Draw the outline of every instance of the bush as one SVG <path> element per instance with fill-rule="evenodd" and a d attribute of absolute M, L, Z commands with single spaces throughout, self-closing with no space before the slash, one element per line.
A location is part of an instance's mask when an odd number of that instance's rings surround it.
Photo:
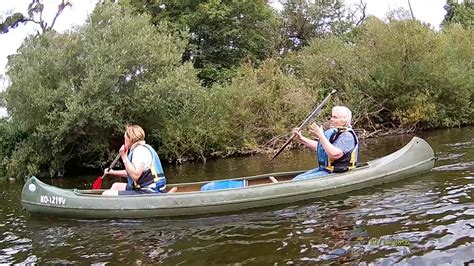
<path fill-rule="evenodd" d="M 0 176 L 5 176 L 6 172 L 7 165 L 8 159 L 13 153 L 17 149 L 17 145 L 23 141 L 26 137 L 26 135 L 23 131 L 22 133 L 16 125 L 6 118 L 1 118 L 0 121 Z"/>
<path fill-rule="evenodd" d="M 43 172 L 51 176 L 63 175 L 66 167 L 96 167 L 113 158 L 112 150 L 117 149 L 123 141 L 123 126 L 128 123 L 136 123 L 142 125 L 148 133 L 153 128 L 166 128 L 165 121 L 174 116 L 186 103 L 186 99 L 180 98 L 180 89 L 190 91 L 200 86 L 190 66 L 181 64 L 181 55 L 185 46 L 184 41 L 168 32 L 165 24 L 158 28 L 150 24 L 149 17 L 142 15 L 132 15 L 130 11 L 113 4 L 105 4 L 98 6 L 85 25 L 76 32 L 61 34 L 50 32 L 28 38 L 16 54 L 9 61 L 9 73 L 11 83 L 6 92 L 6 105 L 12 116 L 12 122 L 18 124 L 22 132 L 28 132 L 28 136 L 20 143 L 7 162 L 9 174 L 20 177 Z M 152 144 L 161 143 L 161 135 L 154 131 L 148 139 Z M 188 81 L 184 85 L 180 81 Z M 171 97 L 171 92 L 176 94 Z"/>
<path fill-rule="evenodd" d="M 285 58 L 285 68 L 292 72 L 310 88 L 316 91 L 322 88 L 335 88 L 339 90 L 338 99 L 334 102 L 344 104 L 353 110 L 358 127 L 366 128 L 382 126 L 390 128 L 403 128 L 407 129 L 448 127 L 472 124 L 474 113 L 472 106 L 473 92 L 472 58 L 474 51 L 472 44 L 473 31 L 457 25 L 451 25 L 440 32 L 435 31 L 417 21 L 393 21 L 386 23 L 371 17 L 358 31 L 357 37 L 350 43 L 339 37 L 315 39 L 299 53 L 296 53 Z"/>

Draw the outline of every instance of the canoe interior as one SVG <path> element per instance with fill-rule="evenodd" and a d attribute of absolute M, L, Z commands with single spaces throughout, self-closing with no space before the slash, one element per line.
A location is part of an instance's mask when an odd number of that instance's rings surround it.
<path fill-rule="evenodd" d="M 295 176 L 306 171 L 295 171 L 291 172 L 277 173 L 269 175 L 261 175 L 249 177 L 240 178 L 226 179 L 224 180 L 247 180 L 247 187 L 276 183 L 284 182 L 292 180 Z M 167 193 L 177 193 L 196 192 L 201 191 L 202 186 L 209 183 L 214 181 L 205 181 L 201 182 L 189 183 L 171 184 L 168 184 L 166 190 Z M 101 195 L 105 188 L 100 190 L 76 190 L 77 195 L 78 194 L 97 195 Z M 357 167 L 357 170 L 368 167 L 368 165 L 366 162 L 359 167 Z M 222 180 L 213 180 L 216 181 L 224 181 Z"/>
<path fill-rule="evenodd" d="M 253 186 L 267 184 L 282 182 L 291 180 L 296 174 L 289 174 L 291 175 L 273 176 L 261 176 L 254 178 L 247 178 L 247 187 Z M 167 185 L 167 192 L 178 193 L 189 192 L 193 192 L 200 191 L 202 186 L 209 182 L 205 182 L 203 183 L 197 183 L 179 184 L 175 184 Z"/>
<path fill-rule="evenodd" d="M 268 175 L 251 177 L 247 178 L 231 179 L 226 180 L 247 180 L 247 187 L 281 182 L 288 181 L 295 177 L 298 174 L 302 172 L 300 171 L 296 172 L 292 172 L 287 174 L 279 175 L 278 174 L 272 175 Z M 167 193 L 175 193 L 194 192 L 201 191 L 202 186 L 209 183 L 214 181 L 207 181 L 203 182 L 190 183 L 174 184 L 168 184 L 166 190 Z M 76 194 L 99 195 L 106 189 L 94 190 L 88 189 L 90 190 L 76 190 Z M 223 181 L 221 180 L 214 180 L 217 181 Z"/>

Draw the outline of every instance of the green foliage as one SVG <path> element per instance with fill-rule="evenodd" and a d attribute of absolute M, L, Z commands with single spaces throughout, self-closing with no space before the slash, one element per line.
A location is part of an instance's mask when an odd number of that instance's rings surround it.
<path fill-rule="evenodd" d="M 404 114 L 414 103 L 415 99 L 421 99 L 417 96 L 429 92 L 430 81 L 427 77 L 428 72 L 425 68 L 423 63 L 430 55 L 436 42 L 436 34 L 420 23 L 412 20 L 402 21 L 394 21 L 386 24 L 374 18 L 366 23 L 364 33 L 357 42 L 358 48 L 357 52 L 361 57 L 361 63 L 363 67 L 369 70 L 370 76 L 368 84 L 362 88 L 364 94 L 371 95 L 385 112 L 379 116 L 383 122 L 399 124 L 404 120 L 399 114 Z M 426 95 L 429 99 L 432 95 Z M 418 117 L 423 121 L 423 117 Z"/>
<path fill-rule="evenodd" d="M 167 21 L 179 31 L 188 30 L 189 34 L 187 47 L 183 54 L 183 59 L 192 61 L 195 68 L 200 69 L 199 76 L 207 87 L 217 81 L 229 81 L 236 72 L 234 68 L 238 68 L 244 60 L 249 60 L 256 64 L 276 53 L 276 46 L 278 33 L 277 22 L 274 10 L 263 0 L 248 1 L 210 0 L 178 1 L 174 0 L 156 1 L 131 0 L 121 2 L 126 6 L 130 5 L 137 11 L 151 14 L 153 23 L 158 24 L 162 21 Z"/>
<path fill-rule="evenodd" d="M 10 121 L 4 118 L 0 119 L 0 172 L 1 176 L 4 176 L 6 172 L 7 162 L 7 158 L 9 158 L 12 154 L 16 145 L 24 139 L 25 139 L 26 135 L 25 133 L 20 131 L 16 125 Z"/>
<path fill-rule="evenodd" d="M 133 16 L 129 11 L 120 8 L 116 5 L 105 4 L 98 7 L 80 32 L 63 34 L 48 32 L 42 35 L 28 38 L 9 62 L 9 75 L 11 79 L 11 84 L 6 93 L 7 107 L 12 117 L 12 121 L 18 124 L 21 130 L 30 134 L 14 151 L 8 163 L 12 175 L 21 176 L 46 171 L 52 176 L 62 175 L 66 166 L 98 166 L 111 157 L 109 148 L 120 143 L 124 124 L 133 122 L 143 125 L 146 129 L 150 127 L 157 128 L 163 127 L 163 121 L 175 112 L 179 112 L 180 105 L 170 106 L 166 95 L 162 96 L 159 92 L 173 89 L 177 73 L 184 73 L 181 69 L 189 67 L 180 63 L 181 56 L 185 43 L 168 32 L 164 26 L 156 28 L 149 24 L 149 16 Z M 188 80 L 196 87 L 200 87 L 192 71 L 183 71 L 190 76 L 182 76 L 182 80 Z M 157 136 L 152 135 L 151 142 L 160 142 Z M 111 143 L 110 135 L 116 135 L 115 143 Z"/>
<path fill-rule="evenodd" d="M 8 33 L 10 29 L 13 29 L 17 27 L 22 23 L 24 24 L 29 23 L 34 23 L 40 26 L 43 33 L 47 31 L 51 31 L 53 28 L 57 18 L 67 6 L 71 6 L 71 3 L 68 1 L 62 0 L 60 4 L 57 6 L 58 10 L 50 25 L 44 20 L 43 15 L 44 3 L 40 0 L 31 0 L 31 2 L 28 6 L 27 11 L 27 15 L 17 12 L 13 14 L 6 17 L 4 21 L 0 23 L 0 34 Z"/>
<path fill-rule="evenodd" d="M 0 32 L 1 34 L 8 33 L 10 29 L 16 28 L 20 23 L 25 22 L 25 18 L 23 14 L 18 12 L 6 17 L 4 21 L 1 23 L 0 24 Z"/>
<path fill-rule="evenodd" d="M 298 124 L 311 109 L 318 98 L 322 98 L 326 95 L 320 95 L 311 91 L 300 82 L 292 76 L 284 75 L 279 66 L 274 60 L 266 60 L 258 69 L 254 69 L 249 65 L 244 65 L 241 69 L 239 74 L 233 81 L 229 89 L 229 97 L 228 102 L 232 111 L 232 115 L 229 119 L 234 127 L 234 140 L 237 146 L 243 148 L 243 152 L 247 152 L 260 149 L 269 145 L 273 145 L 272 141 L 277 141 L 273 137 L 282 138 L 286 138 L 290 130 Z"/>
<path fill-rule="evenodd" d="M 458 23 L 445 27 L 443 32 L 439 37 L 439 42 L 438 51 L 432 55 L 435 59 L 431 62 L 432 77 L 437 83 L 436 90 L 436 101 L 438 106 L 437 115 L 435 122 L 435 127 L 442 126 L 447 127 L 458 126 L 466 124 L 472 124 L 474 120 L 474 110 L 473 106 L 474 100 L 474 63 L 472 59 L 474 56 L 474 30 L 462 28 Z"/>
<path fill-rule="evenodd" d="M 374 98 L 383 110 L 378 115 L 382 123 L 390 123 L 404 127 L 411 127 L 417 125 L 422 128 L 452 126 L 473 123 L 466 118 L 472 115 L 469 100 L 472 93 L 472 63 L 469 58 L 472 58 L 472 31 L 457 28 L 459 41 L 454 44 L 450 30 L 442 32 L 436 32 L 417 21 L 412 20 L 404 21 L 393 21 L 387 24 L 373 18 L 364 25 L 364 32 L 356 43 L 357 47 L 357 52 L 361 57 L 360 62 L 370 75 L 367 85 L 361 88 L 363 93 Z M 449 51 L 455 49 L 454 53 Z"/>
<path fill-rule="evenodd" d="M 307 87 L 318 94 L 325 93 L 331 89 L 337 89 L 338 93 L 333 98 L 332 103 L 346 105 L 352 110 L 354 114 L 362 114 L 369 113 L 376 108 L 377 103 L 371 96 L 364 93 L 361 90 L 367 83 L 370 78 L 369 74 L 365 68 L 360 65 L 360 56 L 357 54 L 355 45 L 346 43 L 342 37 L 331 36 L 333 37 L 321 39 L 313 39 L 309 45 L 298 53 L 290 54 L 284 59 L 283 63 L 288 73 L 294 73 L 298 79 L 303 81 Z M 319 119 L 325 119 L 329 117 L 331 108 L 325 108 Z M 365 116 L 355 116 L 359 119 L 365 119 Z"/>
<path fill-rule="evenodd" d="M 341 36 L 350 32 L 353 28 L 355 22 L 348 16 L 342 0 L 322 0 L 318 1 L 298 0 L 289 0 L 284 2 L 284 8 L 281 17 L 283 24 L 282 30 L 285 40 L 281 48 L 285 50 L 298 50 L 308 45 L 313 38 L 321 38 L 330 35 L 334 35 Z"/>
<path fill-rule="evenodd" d="M 259 68 L 254 69 L 251 64 L 243 65 L 230 86 L 223 84 L 217 84 L 211 89 L 192 90 L 180 95 L 180 99 L 187 99 L 181 112 L 176 114 L 166 123 L 165 128 L 161 129 L 163 138 L 162 149 L 167 151 L 167 157 L 173 159 L 200 158 L 204 160 L 209 157 L 218 156 L 226 156 L 237 153 L 249 153 L 264 149 L 271 145 L 277 144 L 281 137 L 285 137 L 289 129 L 297 125 L 315 102 L 316 98 L 303 84 L 292 77 L 285 76 L 280 69 L 278 63 L 273 60 L 266 60 Z M 176 76 L 177 85 L 182 86 L 187 82 Z M 273 136 L 279 136 L 273 140 Z"/>
<path fill-rule="evenodd" d="M 446 10 L 446 14 L 443 20 L 442 25 L 443 27 L 453 23 L 458 23 L 468 28 L 472 28 L 474 25 L 474 2 L 471 0 L 465 0 L 460 2 L 455 0 L 448 0 L 444 8 Z"/>
<path fill-rule="evenodd" d="M 443 32 L 436 32 L 415 20 L 400 21 L 394 20 L 387 24 L 375 18 L 371 18 L 365 22 L 354 41 L 349 43 L 338 37 L 315 39 L 299 53 L 289 55 L 284 61 L 288 70 L 294 73 L 310 87 L 315 90 L 319 88 L 336 88 L 344 92 L 338 96 L 337 101 L 349 106 L 354 111 L 357 126 L 366 127 L 381 125 L 388 127 L 418 128 L 448 127 L 472 124 L 473 110 L 472 106 L 473 84 L 472 60 L 473 56 L 472 31 L 455 25 L 448 27 Z"/>
<path fill-rule="evenodd" d="M 0 96 L 12 117 L 0 121 L 0 169 L 13 178 L 34 174 L 57 176 L 81 167 L 99 167 L 112 159 L 122 141 L 124 124 L 135 123 L 144 127 L 147 141 L 156 148 L 163 159 L 178 160 L 249 153 L 279 146 L 312 108 L 322 100 L 331 89 L 338 89 L 337 94 L 319 116 L 318 121 L 327 119 L 332 104 L 346 105 L 353 110 L 355 128 L 375 131 L 383 127 L 400 129 L 450 127 L 473 124 L 474 118 L 473 65 L 474 50 L 472 29 L 456 23 L 446 25 L 442 31 L 435 31 L 415 20 L 400 21 L 393 18 L 387 24 L 375 18 L 368 19 L 348 35 L 331 28 L 332 34 L 322 34 L 306 39 L 304 48 L 279 54 L 280 60 L 269 58 L 275 43 L 273 23 L 282 27 L 260 1 L 167 1 L 162 4 L 130 0 L 121 4 L 100 4 L 83 27 L 65 34 L 50 31 L 26 39 L 16 54 L 10 57 L 8 63 L 9 87 Z M 214 82 L 212 86 L 203 87 L 201 81 L 208 78 Z M 189 35 L 182 36 L 183 25 L 189 26 Z"/>
<path fill-rule="evenodd" d="M 0 91 L 0 108 L 4 108 L 5 106 L 5 91 Z"/>

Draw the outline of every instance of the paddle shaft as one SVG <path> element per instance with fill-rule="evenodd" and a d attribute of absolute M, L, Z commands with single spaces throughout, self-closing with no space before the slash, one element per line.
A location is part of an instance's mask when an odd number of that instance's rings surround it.
<path fill-rule="evenodd" d="M 330 98 L 332 95 L 336 93 L 336 90 L 332 90 L 329 94 L 305 119 L 298 127 L 298 131 L 300 131 L 306 127 L 307 125 L 311 120 L 313 118 L 319 113 L 322 108 Z M 292 134 L 292 135 L 285 143 L 273 156 L 271 160 L 272 160 L 278 156 L 292 141 L 296 135 L 297 134 Z"/>
<path fill-rule="evenodd" d="M 94 181 L 92 185 L 92 189 L 100 189 L 102 185 L 102 181 L 105 176 L 107 176 L 107 173 L 103 174 L 105 175 L 100 176 Z M 109 171 L 113 168 L 118 161 L 120 157 L 120 152 L 109 166 Z M 126 148 L 125 146 L 125 151 L 123 152 L 126 152 Z"/>
<path fill-rule="evenodd" d="M 120 154 L 118 154 L 110 165 L 109 168 L 110 169 L 112 169 L 118 161 L 120 158 Z M 102 180 L 106 175 L 108 174 L 104 174 L 103 176 L 102 174 Z"/>

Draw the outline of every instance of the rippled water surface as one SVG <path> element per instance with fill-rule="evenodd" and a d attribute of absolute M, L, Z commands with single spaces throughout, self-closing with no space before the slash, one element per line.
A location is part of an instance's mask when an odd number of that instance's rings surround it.
<path fill-rule="evenodd" d="M 439 159 L 430 173 L 400 181 L 332 197 L 221 215 L 172 219 L 114 220 L 89 220 L 46 218 L 31 216 L 22 210 L 20 202 L 21 182 L 0 182 L 0 263 L 78 263 L 82 264 L 103 263 L 118 263 L 215 264 L 239 263 L 244 264 L 272 264 L 357 263 L 428 265 L 474 263 L 474 128 L 466 128 L 424 132 L 418 134 L 430 143 Z M 204 164 L 196 163 L 164 168 L 171 182 L 179 182 L 222 178 L 310 168 L 314 166 L 314 155 L 307 151 L 289 151 L 280 156 L 277 160 L 270 162 L 267 155 L 211 161 Z M 367 140 L 361 144 L 361 161 L 367 161 L 394 151 L 407 143 L 412 136 L 397 136 Z M 90 187 L 95 177 L 79 177 L 59 180 L 43 180 L 61 187 Z"/>

